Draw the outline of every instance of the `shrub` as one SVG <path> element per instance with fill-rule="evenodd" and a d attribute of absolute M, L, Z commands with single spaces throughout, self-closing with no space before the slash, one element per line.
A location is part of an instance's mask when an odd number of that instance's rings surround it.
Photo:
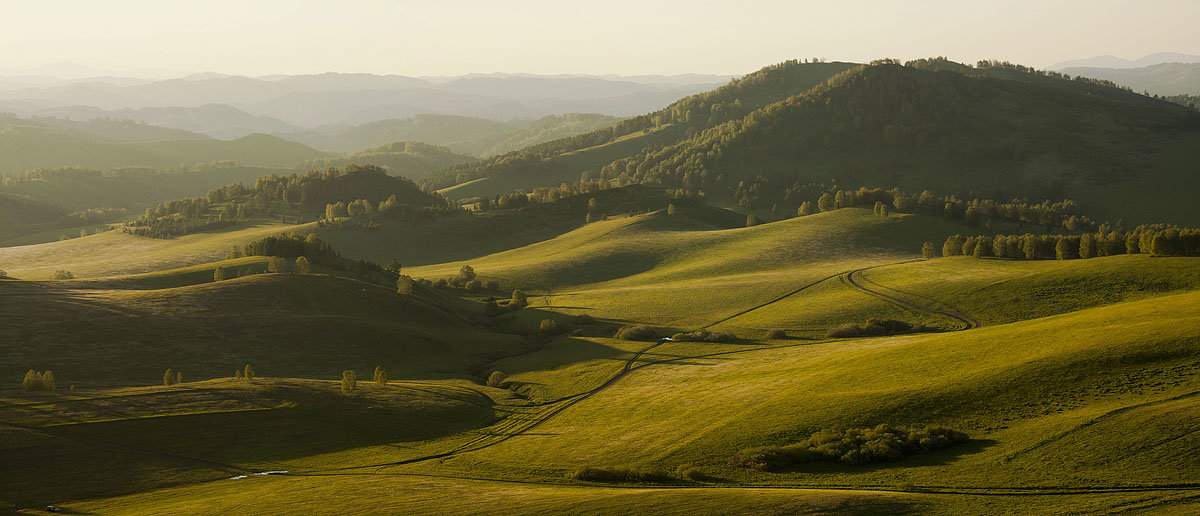
<path fill-rule="evenodd" d="M 624 340 L 638 341 L 651 340 L 657 338 L 657 334 L 653 329 L 643 326 L 625 326 L 615 331 L 614 337 Z"/>
<path fill-rule="evenodd" d="M 697 482 L 705 481 L 711 478 L 698 467 L 686 465 L 680 465 L 676 471 L 676 475 L 684 479 Z"/>
<path fill-rule="evenodd" d="M 930 331 L 935 331 L 936 328 L 924 325 L 913 325 L 905 321 L 891 320 L 870 319 L 864 324 L 847 323 L 827 330 L 827 338 L 840 338 L 891 335 L 907 333 Z"/>
<path fill-rule="evenodd" d="M 584 335 L 584 331 L 581 329 L 575 329 L 569 334 L 572 336 L 579 337 Z"/>
<path fill-rule="evenodd" d="M 499 387 L 505 382 L 507 378 L 506 374 L 502 372 L 497 370 L 492 372 L 489 376 L 486 383 L 490 387 Z"/>
<path fill-rule="evenodd" d="M 594 318 L 587 314 L 582 314 L 575 317 L 575 323 L 578 325 L 587 325 L 594 324 L 595 322 Z"/>
<path fill-rule="evenodd" d="M 72 272 L 65 270 L 56 270 L 54 274 L 53 279 L 58 280 L 70 280 L 76 278 Z"/>
<path fill-rule="evenodd" d="M 783 339 L 787 337 L 786 331 L 782 329 L 772 329 L 767 331 L 767 338 L 772 339 Z"/>
<path fill-rule="evenodd" d="M 539 324 L 539 332 L 543 335 L 553 335 L 559 333 L 559 328 L 556 322 L 552 319 L 543 319 Z"/>
<path fill-rule="evenodd" d="M 481 281 L 476 280 L 470 280 L 465 283 L 465 289 L 471 292 L 478 292 L 483 290 L 483 286 Z"/>
<path fill-rule="evenodd" d="M 666 472 L 619 467 L 583 467 L 571 473 L 570 478 L 582 481 L 612 483 L 662 483 L 674 481 Z"/>
<path fill-rule="evenodd" d="M 676 333 L 671 338 L 676 341 L 693 342 L 729 342 L 736 340 L 736 336 L 730 333 L 718 332 L 714 332 L 702 329 L 696 331 L 684 333 Z"/>
<path fill-rule="evenodd" d="M 513 291 L 509 305 L 511 307 L 514 309 L 519 309 L 527 307 L 528 302 L 526 294 L 518 289 Z"/>
<path fill-rule="evenodd" d="M 491 280 L 486 282 L 486 288 L 490 290 L 499 290 L 500 288 L 500 283 L 495 280 Z"/>
<path fill-rule="evenodd" d="M 436 288 L 445 288 L 449 285 L 447 280 L 443 278 L 439 278 L 433 282 L 433 286 Z"/>
<path fill-rule="evenodd" d="M 825 430 L 815 433 L 805 441 L 783 446 L 770 446 L 747 449 L 736 454 L 732 461 L 736 465 L 766 471 L 773 471 L 797 464 L 813 462 L 834 462 L 851 465 L 860 465 L 875 462 L 887 462 L 900 460 L 903 456 L 926 453 L 966 441 L 970 438 L 964 433 L 940 426 L 927 426 L 923 428 L 914 428 L 882 424 L 872 428 L 838 428 Z"/>
<path fill-rule="evenodd" d="M 0 270 L 0 278 L 6 278 L 7 276 L 7 272 L 3 270 Z"/>

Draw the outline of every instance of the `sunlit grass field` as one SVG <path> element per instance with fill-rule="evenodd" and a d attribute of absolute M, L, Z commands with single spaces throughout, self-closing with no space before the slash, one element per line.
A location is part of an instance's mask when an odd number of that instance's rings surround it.
<path fill-rule="evenodd" d="M 1019 261 L 966 258 L 918 259 L 921 243 L 965 230 L 953 222 L 914 215 L 877 217 L 862 209 L 845 209 L 747 228 L 723 229 L 664 211 L 596 222 L 543 241 L 471 259 L 404 270 L 417 278 L 444 279 L 469 263 L 482 279 L 499 281 L 503 291 L 422 288 L 416 295 L 329 275 L 264 274 L 213 283 L 213 267 L 263 267 L 262 257 L 155 269 L 179 249 L 223 249 L 251 233 L 166 241 L 155 248 L 163 260 L 99 266 L 76 281 L 7 281 L 0 284 L 0 317 L 39 322 L 4 331 L 5 381 L 0 384 L 0 417 L 5 467 L 0 500 L 22 507 L 60 504 L 74 511 L 110 514 L 180 512 L 437 513 L 441 514 L 670 512 L 787 513 L 1185 513 L 1197 507 L 1200 340 L 1200 264 L 1189 258 L 1122 256 L 1063 261 Z M 796 442 L 823 428 L 943 424 L 971 436 L 965 444 L 880 465 L 807 464 L 775 473 L 746 469 L 729 462 L 741 448 Z M 937 331 L 868 338 L 828 339 L 828 328 L 872 317 L 931 325 Z M 621 325 L 650 325 L 661 335 L 707 327 L 737 335 L 731 343 L 627 341 L 611 335 Z M 569 477 L 581 467 L 634 468 L 667 473 L 672 481 L 637 485 L 587 483 Z M 481 322 L 482 298 L 505 295 L 514 287 L 530 292 L 530 307 Z M 55 370 L 59 391 L 23 394 L 15 383 L 27 368 Z M 359 391 L 343 396 L 336 380 L 344 368 L 358 371 Z M 166 366 L 184 370 L 184 385 L 156 388 Z M 262 376 L 251 383 L 228 378 L 245 362 Z M 385 365 L 393 381 L 386 387 L 369 382 L 374 365 Z M 564 333 L 532 336 L 542 319 L 554 319 Z M 484 385 L 488 373 L 499 370 L 509 376 L 498 388 Z M 47 471 L 67 471 L 61 484 L 38 482 Z M 704 472 L 698 481 L 675 473 L 682 465 Z M 962 332 L 963 322 L 949 313 L 981 325 Z M 766 338 L 771 329 L 786 330 L 786 338 Z M 120 246 L 95 245 L 100 257 Z M 853 284 L 895 296 L 888 300 Z M 238 230 L 278 232 L 278 226 Z"/>

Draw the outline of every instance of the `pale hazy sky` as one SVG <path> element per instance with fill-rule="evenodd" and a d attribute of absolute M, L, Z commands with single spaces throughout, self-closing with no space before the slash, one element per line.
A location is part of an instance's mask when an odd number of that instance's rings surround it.
<path fill-rule="evenodd" d="M 1065 60 L 1107 54 L 1130 59 L 1161 51 L 1200 54 L 1200 0 L 880 1 L 856 0 L 791 1 L 523 0 L 492 1 L 360 0 L 321 1 L 307 0 L 0 0 L 0 70 L 27 69 L 66 61 L 104 70 L 213 71 L 252 75 L 330 71 L 388 73 L 416 76 L 488 72 L 627 74 L 744 73 L 788 58 L 825 57 L 834 60 L 864 61 L 880 57 L 910 58 L 946 55 L 961 62 L 993 57 L 1041 67 Z"/>

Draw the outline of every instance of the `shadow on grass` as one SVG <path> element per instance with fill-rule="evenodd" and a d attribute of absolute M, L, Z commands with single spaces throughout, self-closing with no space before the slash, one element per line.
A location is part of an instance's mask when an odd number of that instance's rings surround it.
<path fill-rule="evenodd" d="M 923 454 L 903 456 L 900 460 L 891 462 L 878 462 L 859 465 L 852 465 L 829 462 L 815 462 L 801 463 L 771 470 L 770 473 L 821 473 L 852 474 L 930 466 L 937 466 L 946 465 L 954 462 L 963 456 L 977 454 L 997 444 L 998 441 L 987 439 L 972 439 L 949 447 Z"/>

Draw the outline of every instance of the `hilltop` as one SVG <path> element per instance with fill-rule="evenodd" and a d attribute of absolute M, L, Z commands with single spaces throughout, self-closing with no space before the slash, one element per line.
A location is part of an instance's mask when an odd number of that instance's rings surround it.
<path fill-rule="evenodd" d="M 500 121 L 466 116 L 419 114 L 411 118 L 382 120 L 343 128 L 325 129 L 294 133 L 276 133 L 281 137 L 306 144 L 319 149 L 344 152 L 350 152 L 369 147 L 376 147 L 391 142 L 408 140 L 447 147 L 456 152 L 476 156 L 484 157 L 520 149 L 531 145 L 607 127 L 617 122 L 619 118 L 606 115 L 569 113 L 560 115 L 549 115 L 541 118 Z"/>
<path fill-rule="evenodd" d="M 322 169 L 330 167 L 342 167 L 348 164 L 369 165 L 377 166 L 387 169 L 390 174 L 411 179 L 420 179 L 433 171 L 472 161 L 473 157 L 453 152 L 449 148 L 415 141 L 398 141 L 337 157 L 305 161 L 299 164 L 299 168 L 308 169 Z"/>

